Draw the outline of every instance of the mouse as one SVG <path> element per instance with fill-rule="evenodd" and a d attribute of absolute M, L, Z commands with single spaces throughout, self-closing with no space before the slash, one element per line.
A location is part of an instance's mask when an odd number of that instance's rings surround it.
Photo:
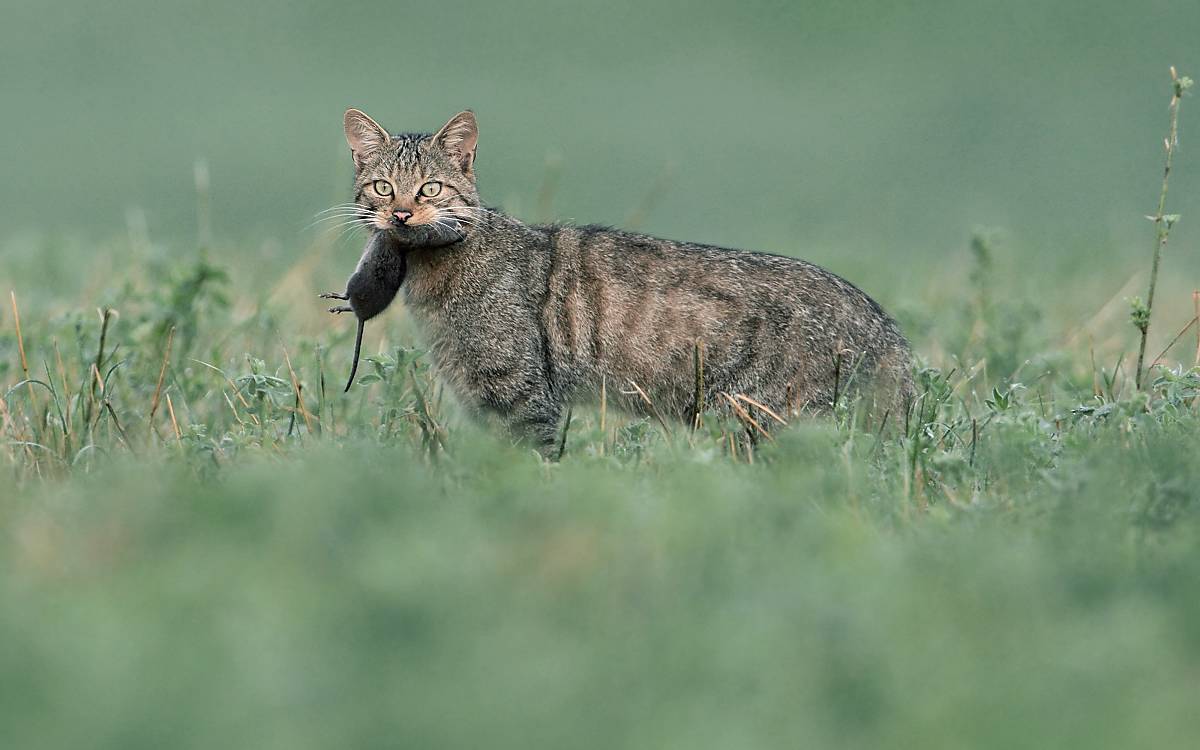
<path fill-rule="evenodd" d="M 352 386 L 357 372 L 365 323 L 382 312 L 392 303 L 404 280 L 406 265 L 403 249 L 386 231 L 373 234 L 366 246 L 355 271 L 347 282 L 345 292 L 330 292 L 319 295 L 320 298 L 347 301 L 349 305 L 331 307 L 328 312 L 336 314 L 353 312 L 357 319 L 357 330 L 351 371 L 344 392 L 348 392 Z"/>
<path fill-rule="evenodd" d="M 458 227 L 439 224 L 407 226 L 393 231 L 386 230 L 374 232 L 369 239 L 357 266 L 347 283 L 345 293 L 329 292 L 319 295 L 320 298 L 348 301 L 349 305 L 331 307 L 328 312 L 336 314 L 354 312 L 358 323 L 351 373 L 343 393 L 352 387 L 359 363 L 362 339 L 366 321 L 382 313 L 394 300 L 404 280 L 406 269 L 406 250 L 413 248 L 440 248 L 462 241 L 464 235 Z"/>

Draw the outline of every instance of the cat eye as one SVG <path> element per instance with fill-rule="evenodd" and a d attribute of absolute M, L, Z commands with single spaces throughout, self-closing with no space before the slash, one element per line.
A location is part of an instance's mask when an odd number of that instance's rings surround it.
<path fill-rule="evenodd" d="M 442 183 L 435 181 L 431 181 L 422 185 L 419 191 L 420 195 L 426 197 L 436 197 L 441 191 L 442 187 Z"/>
<path fill-rule="evenodd" d="M 393 195 L 393 188 L 386 180 L 375 180 L 372 185 L 374 190 L 378 195 L 386 197 Z"/>

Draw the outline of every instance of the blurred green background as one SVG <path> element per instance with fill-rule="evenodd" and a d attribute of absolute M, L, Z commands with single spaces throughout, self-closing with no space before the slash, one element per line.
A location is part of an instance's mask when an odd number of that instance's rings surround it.
<path fill-rule="evenodd" d="M 1155 370 L 1151 392 L 1134 392 L 1128 367 L 1137 346 L 1125 299 L 1145 291 L 1169 100 L 1168 66 L 1199 74 L 1200 4 L 1192 1 L 725 2 L 105 2 L 0 0 L 0 524 L 0 748 L 258 747 L 857 748 L 1183 747 L 1193 741 L 1200 666 L 1199 372 Z M 482 123 L 478 168 L 484 198 L 523 218 L 636 225 L 652 234 L 806 256 L 848 277 L 896 313 L 922 360 L 920 410 L 897 436 L 858 429 L 846 404 L 834 419 L 788 427 L 754 448 L 728 420 L 667 438 L 650 419 L 575 409 L 563 462 L 550 465 L 463 421 L 430 375 L 401 304 L 367 328 L 360 385 L 343 397 L 352 321 L 330 320 L 312 294 L 342 285 L 362 244 L 312 224 L 315 212 L 351 197 L 341 113 L 360 106 L 393 130 L 432 130 L 467 106 Z M 1152 358 L 1193 314 L 1200 194 L 1200 105 L 1186 99 L 1168 212 L 1182 214 L 1165 258 L 1148 351 Z M 1192 365 L 1192 333 L 1166 359 Z M 196 164 L 206 164 L 209 188 L 197 191 Z M 7 292 L 20 301 L 20 341 Z"/>
<path fill-rule="evenodd" d="M 1184 0 L 1031 0 L 896 2 L 421 2 L 63 2 L 6 1 L 0 26 L 0 99 L 6 115 L 0 150 L 0 240 L 46 232 L 86 243 L 125 233 L 129 208 L 143 210 L 151 237 L 164 241 L 193 240 L 197 230 L 192 165 L 203 158 L 211 168 L 213 221 L 217 238 L 274 240 L 281 252 L 268 263 L 277 273 L 312 236 L 306 229 L 315 211 L 346 198 L 349 169 L 339 119 L 345 106 L 362 107 L 393 130 L 433 130 L 459 108 L 474 108 L 482 125 L 479 172 L 485 198 L 527 219 L 542 218 L 537 198 L 550 161 L 562 165 L 550 214 L 559 219 L 623 224 L 654 194 L 642 229 L 666 236 L 803 255 L 861 281 L 886 302 L 926 291 L 927 276 L 963 247 L 973 225 L 1004 227 L 1025 264 L 1110 268 L 1145 254 L 1148 230 L 1140 216 L 1152 211 L 1157 189 L 1171 63 L 1190 71 L 1200 30 L 1200 4 Z M 1189 243 L 1200 170 L 1180 169 L 1171 206 L 1185 217 L 1176 242 Z"/>

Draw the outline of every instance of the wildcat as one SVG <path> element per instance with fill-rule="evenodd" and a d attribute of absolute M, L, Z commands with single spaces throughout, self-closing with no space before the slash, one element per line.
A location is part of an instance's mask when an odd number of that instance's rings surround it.
<path fill-rule="evenodd" d="M 343 123 L 356 172 L 353 217 L 373 234 L 362 263 L 374 252 L 402 254 L 404 274 L 385 283 L 400 286 L 406 304 L 426 337 L 437 371 L 467 407 L 480 415 L 497 415 L 516 436 L 530 440 L 545 453 L 554 445 L 559 419 L 569 402 L 595 398 L 602 386 L 627 409 L 691 419 L 699 396 L 706 405 L 724 405 L 741 394 L 755 403 L 739 402 L 747 412 L 829 411 L 840 391 L 867 396 L 883 418 L 902 413 L 911 397 L 910 347 L 895 323 L 876 302 L 847 281 L 811 263 L 788 257 L 661 239 L 601 226 L 527 225 L 481 204 L 476 186 L 477 118 L 468 110 L 453 116 L 436 134 L 390 134 L 362 111 L 349 109 Z M 696 388 L 696 354 L 702 356 L 702 388 Z M 390 300 L 395 288 L 374 295 Z"/>

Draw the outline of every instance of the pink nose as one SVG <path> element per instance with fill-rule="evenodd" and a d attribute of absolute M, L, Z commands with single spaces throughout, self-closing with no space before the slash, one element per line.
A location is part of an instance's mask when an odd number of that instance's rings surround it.
<path fill-rule="evenodd" d="M 407 220 L 411 218 L 412 214 L 411 212 L 402 210 L 397 210 L 393 212 L 394 219 L 399 223 L 403 224 L 407 222 Z"/>

